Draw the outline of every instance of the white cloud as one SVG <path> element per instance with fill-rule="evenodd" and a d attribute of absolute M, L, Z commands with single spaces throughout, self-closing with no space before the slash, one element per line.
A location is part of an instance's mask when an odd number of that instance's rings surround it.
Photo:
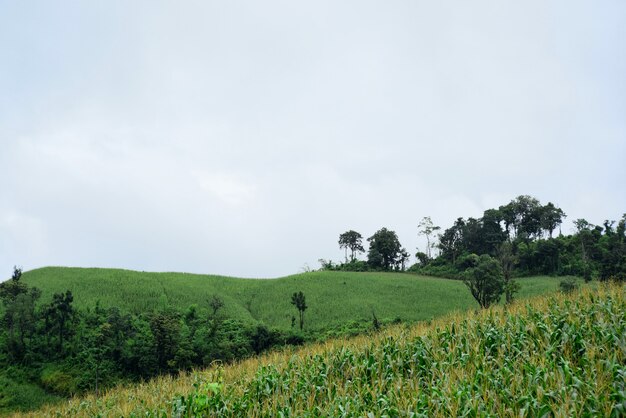
<path fill-rule="evenodd" d="M 218 199 L 224 203 L 230 206 L 240 207 L 251 203 L 255 196 L 255 188 L 251 185 L 236 177 L 225 173 L 212 173 L 204 171 L 196 171 L 194 174 L 200 188 Z"/>

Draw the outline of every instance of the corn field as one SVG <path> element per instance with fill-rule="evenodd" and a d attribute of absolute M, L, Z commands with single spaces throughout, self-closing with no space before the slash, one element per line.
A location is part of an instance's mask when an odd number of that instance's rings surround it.
<path fill-rule="evenodd" d="M 521 417 L 599 416 L 614 417 L 626 416 L 626 302 L 623 286 L 612 286 L 573 294 L 545 297 L 507 308 L 498 307 L 482 312 L 453 315 L 438 321 L 409 328 L 400 326 L 379 334 L 309 346 L 297 351 L 276 353 L 228 366 L 217 366 L 204 372 L 186 375 L 168 384 L 158 380 L 144 384 L 141 388 L 115 389 L 100 399 L 75 400 L 62 407 L 51 407 L 34 415 L 169 416 L 348 417 L 516 416 Z M 165 393 L 155 396 L 155 392 L 166 387 Z"/>

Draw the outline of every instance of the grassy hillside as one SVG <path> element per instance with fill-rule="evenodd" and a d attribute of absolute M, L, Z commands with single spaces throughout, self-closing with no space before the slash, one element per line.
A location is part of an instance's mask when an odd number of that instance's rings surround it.
<path fill-rule="evenodd" d="M 208 301 L 214 293 L 225 301 L 224 313 L 231 318 L 261 321 L 270 326 L 285 328 L 291 327 L 291 318 L 296 312 L 290 301 L 291 295 L 298 290 L 304 292 L 308 306 L 305 316 L 305 328 L 317 329 L 345 323 L 348 321 L 371 318 L 373 310 L 379 318 L 399 318 L 404 321 L 430 320 L 452 311 L 478 307 L 462 282 L 407 274 L 388 273 L 314 272 L 267 280 L 175 273 L 149 273 L 124 270 L 49 267 L 23 273 L 24 282 L 42 289 L 42 300 L 50 300 L 52 293 L 71 289 L 77 307 L 93 307 L 98 300 L 103 307 L 116 306 L 135 313 L 149 311 L 169 304 L 182 310 L 195 303 L 202 309 L 208 309 Z M 519 279 L 521 285 L 520 298 L 542 294 L 558 289 L 559 279 L 550 276 Z"/>
<path fill-rule="evenodd" d="M 76 399 L 64 405 L 50 406 L 35 412 L 31 416 L 382 416 L 622 416 L 626 411 L 626 295 L 623 286 L 592 288 L 569 296 L 557 294 L 504 308 L 496 307 L 469 317 L 459 313 L 411 327 L 397 326 L 380 333 L 346 340 L 333 340 L 282 353 L 277 352 L 224 367 L 218 366 L 202 372 L 163 377 L 140 385 L 113 389 L 97 400 L 93 397 Z"/>

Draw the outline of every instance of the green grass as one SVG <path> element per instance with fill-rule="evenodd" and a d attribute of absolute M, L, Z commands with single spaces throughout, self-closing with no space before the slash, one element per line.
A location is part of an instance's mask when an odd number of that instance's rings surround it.
<path fill-rule="evenodd" d="M 225 301 L 224 314 L 230 318 L 262 322 L 268 325 L 286 329 L 291 326 L 291 316 L 298 314 L 290 301 L 291 295 L 298 290 L 304 292 L 308 308 L 305 314 L 305 329 L 320 329 L 343 324 L 355 320 L 371 319 L 373 310 L 379 319 L 399 319 L 409 322 L 429 320 L 453 311 L 463 311 L 479 307 L 461 281 L 398 273 L 314 272 L 295 275 L 277 279 L 248 279 L 179 273 L 150 273 L 112 269 L 47 267 L 23 273 L 23 280 L 28 284 L 42 289 L 42 301 L 49 301 L 54 292 L 72 290 L 77 308 L 95 307 L 97 300 L 102 307 L 116 306 L 125 311 L 141 313 L 169 305 L 182 310 L 193 304 L 204 310 L 208 310 L 208 301 L 214 293 Z M 552 277 L 519 278 L 521 289 L 518 297 L 525 298 L 557 290 L 560 279 Z"/>
<path fill-rule="evenodd" d="M 40 387 L 33 384 L 21 382 L 4 375 L 0 375 L 0 415 L 11 412 L 20 411 L 25 411 L 39 408 L 44 405 L 58 403 L 63 399 L 48 393 Z"/>

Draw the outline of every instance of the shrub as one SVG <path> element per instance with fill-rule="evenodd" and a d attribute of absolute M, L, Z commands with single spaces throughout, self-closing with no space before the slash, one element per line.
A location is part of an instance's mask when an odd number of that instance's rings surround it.
<path fill-rule="evenodd" d="M 560 281 L 559 285 L 560 289 L 563 293 L 570 293 L 578 289 L 578 284 L 575 278 L 573 277 L 568 277 Z"/>

